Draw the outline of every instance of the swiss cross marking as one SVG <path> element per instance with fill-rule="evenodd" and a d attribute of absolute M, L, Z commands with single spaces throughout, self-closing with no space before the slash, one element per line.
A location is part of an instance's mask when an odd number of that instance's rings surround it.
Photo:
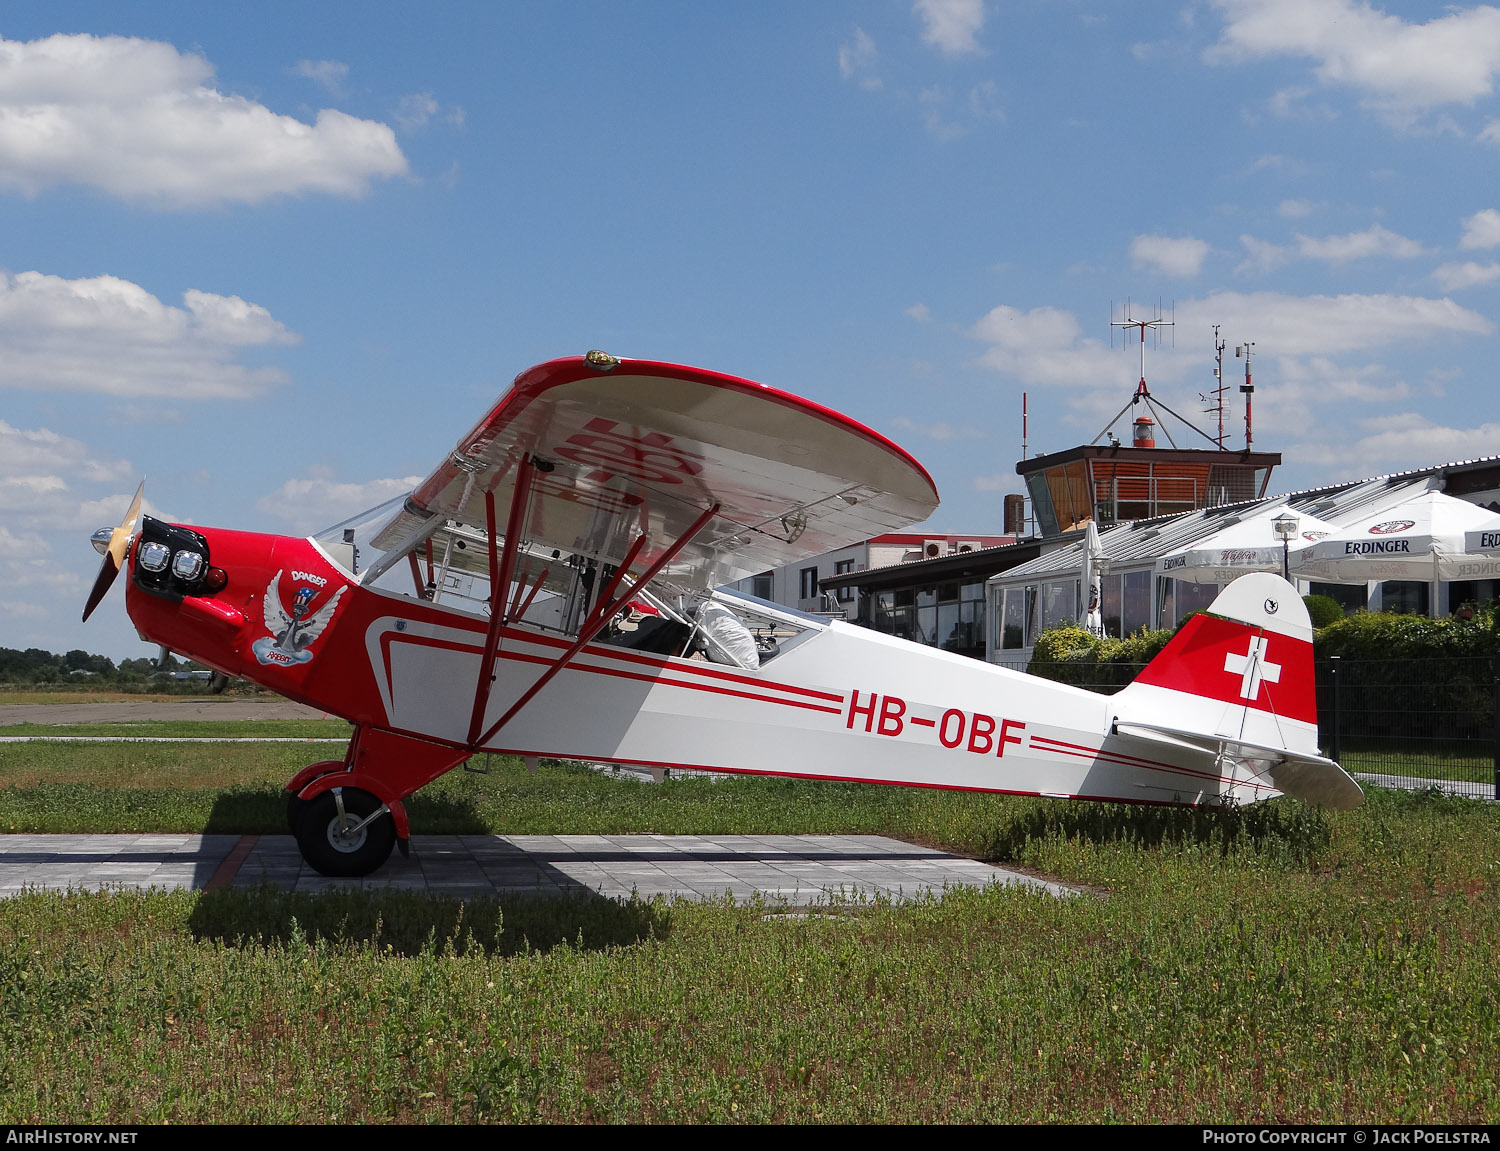
<path fill-rule="evenodd" d="M 1279 682 L 1282 665 L 1266 662 L 1264 657 L 1269 642 L 1266 636 L 1251 638 L 1249 649 L 1245 655 L 1230 653 L 1226 655 L 1224 671 L 1241 675 L 1239 694 L 1241 698 L 1252 701 L 1257 699 L 1262 681 Z"/>

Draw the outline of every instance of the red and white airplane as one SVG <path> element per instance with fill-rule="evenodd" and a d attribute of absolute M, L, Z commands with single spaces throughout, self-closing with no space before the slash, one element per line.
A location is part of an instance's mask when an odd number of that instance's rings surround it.
<path fill-rule="evenodd" d="M 289 824 L 308 863 L 327 875 L 366 875 L 409 838 L 404 799 L 479 752 L 1141 803 L 1203 805 L 1253 802 L 1286 793 L 1339 809 L 1362 802 L 1358 784 L 1318 751 L 1310 625 L 1301 597 L 1278 577 L 1258 572 L 1235 581 L 1122 692 L 1107 697 L 718 589 L 729 582 L 926 519 L 939 503 L 931 477 L 910 455 L 874 431 L 822 406 L 760 384 L 699 369 L 592 353 L 530 368 L 413 492 L 308 539 L 175 525 L 140 515 L 140 492 L 121 526 L 94 536 L 106 558 L 84 614 L 92 613 L 121 567 L 130 567 L 126 608 L 144 639 L 348 720 L 356 727 L 344 758 L 310 765 L 289 781 Z"/>

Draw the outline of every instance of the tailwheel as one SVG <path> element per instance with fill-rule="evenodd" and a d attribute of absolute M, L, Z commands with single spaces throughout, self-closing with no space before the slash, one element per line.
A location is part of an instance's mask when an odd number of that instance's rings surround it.
<path fill-rule="evenodd" d="M 376 796 L 357 788 L 332 788 L 307 801 L 292 797 L 288 809 L 289 826 L 307 863 L 323 875 L 334 877 L 356 877 L 370 874 L 386 862 L 395 843 L 396 829 L 388 809 Z"/>

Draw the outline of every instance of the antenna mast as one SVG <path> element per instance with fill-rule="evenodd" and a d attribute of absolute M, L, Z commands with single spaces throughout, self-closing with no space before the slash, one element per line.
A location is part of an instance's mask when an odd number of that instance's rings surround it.
<path fill-rule="evenodd" d="M 1246 451 L 1250 450 L 1253 441 L 1252 430 L 1252 403 L 1254 388 L 1252 383 L 1251 364 L 1252 350 L 1256 344 L 1248 342 L 1236 346 L 1236 358 L 1240 357 L 1242 353 L 1245 360 L 1245 383 L 1238 388 L 1245 397 L 1246 409 L 1245 413 Z"/>
<path fill-rule="evenodd" d="M 1150 331 L 1159 342 L 1159 328 L 1174 328 L 1174 321 L 1163 318 L 1159 304 L 1154 319 L 1136 320 L 1130 315 L 1130 304 L 1127 300 L 1124 319 L 1111 321 L 1111 328 L 1135 329 L 1141 341 L 1141 371 L 1137 387 L 1130 400 L 1092 441 L 1091 446 L 1110 434 L 1112 446 L 1121 446 L 1110 430 L 1133 406 L 1143 401 L 1173 448 L 1177 446 L 1158 409 L 1165 411 L 1186 427 L 1211 443 L 1215 442 L 1213 438 L 1151 394 L 1147 385 L 1144 369 L 1146 332 Z"/>
<path fill-rule="evenodd" d="M 1225 413 L 1224 396 L 1230 388 L 1223 381 L 1223 359 L 1227 344 L 1220 337 L 1220 325 L 1214 325 L 1215 366 L 1214 375 L 1216 386 L 1207 395 L 1200 393 L 1200 399 L 1213 405 L 1204 412 L 1216 412 L 1218 425 L 1217 437 L 1215 441 L 1220 450 L 1224 450 L 1224 417 Z"/>
<path fill-rule="evenodd" d="M 1130 303 L 1128 299 L 1124 317 L 1120 320 L 1111 319 L 1111 328 L 1118 327 L 1125 329 L 1136 329 L 1140 342 L 1140 374 L 1136 394 L 1142 396 L 1149 395 L 1145 377 L 1145 350 L 1147 329 L 1151 331 L 1156 342 L 1155 346 L 1159 347 L 1160 328 L 1170 328 L 1176 326 L 1174 321 L 1163 319 L 1159 305 L 1155 317 L 1151 319 L 1137 320 L 1131 316 Z"/>
<path fill-rule="evenodd" d="M 1028 401 L 1027 392 L 1023 391 L 1022 432 L 1022 456 L 1024 462 L 1028 457 Z"/>

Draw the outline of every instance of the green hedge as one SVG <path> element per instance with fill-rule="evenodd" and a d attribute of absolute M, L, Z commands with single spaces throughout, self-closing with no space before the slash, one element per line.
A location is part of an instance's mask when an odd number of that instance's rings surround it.
<path fill-rule="evenodd" d="M 1308 610 L 1312 625 L 1315 630 L 1326 627 L 1345 618 L 1344 608 L 1334 598 L 1324 595 L 1307 595 L 1302 598 Z"/>
<path fill-rule="evenodd" d="M 1410 614 L 1359 612 L 1323 628 L 1315 634 L 1315 655 L 1319 660 L 1334 655 L 1353 660 L 1403 660 L 1492 656 L 1500 651 L 1500 611 L 1494 604 L 1474 610 L 1470 619 L 1450 618 L 1434 619 Z"/>
<path fill-rule="evenodd" d="M 1040 634 L 1027 672 L 1061 682 L 1090 687 L 1121 687 L 1131 682 L 1142 666 L 1159 653 L 1176 632 L 1170 630 L 1142 631 L 1122 639 L 1097 637 L 1085 629 L 1074 625 L 1050 629 Z"/>
<path fill-rule="evenodd" d="M 1433 619 L 1409 614 L 1362 612 L 1342 617 L 1315 631 L 1314 655 L 1320 663 L 1335 655 L 1351 661 L 1380 661 L 1388 665 L 1390 683 L 1410 683 L 1418 671 L 1401 665 L 1420 660 L 1449 660 L 1442 676 L 1429 664 L 1419 674 L 1423 680 L 1433 679 L 1488 690 L 1488 667 L 1477 660 L 1500 653 L 1500 604 L 1474 609 L 1470 618 Z M 1082 686 L 1123 686 L 1171 640 L 1175 630 L 1143 631 L 1123 639 L 1100 638 L 1073 624 L 1046 630 L 1038 638 L 1028 673 Z"/>

